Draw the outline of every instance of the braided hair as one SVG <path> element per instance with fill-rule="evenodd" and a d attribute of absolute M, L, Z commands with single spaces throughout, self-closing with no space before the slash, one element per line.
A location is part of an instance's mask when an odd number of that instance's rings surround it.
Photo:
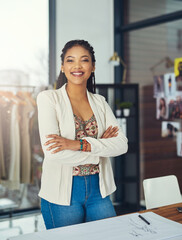
<path fill-rule="evenodd" d="M 93 47 L 87 42 L 89 41 L 81 40 L 72 40 L 68 42 L 67 42 L 62 50 L 61 59 L 61 63 L 63 64 L 65 56 L 68 50 L 75 46 L 80 46 L 84 48 L 89 52 L 93 63 L 95 64 L 96 60 L 95 59 L 95 53 Z M 89 92 L 95 93 L 95 75 L 93 71 L 87 81 L 87 88 Z M 63 86 L 67 81 L 67 79 L 65 75 L 61 70 L 57 81 L 56 88 L 57 89 Z"/>

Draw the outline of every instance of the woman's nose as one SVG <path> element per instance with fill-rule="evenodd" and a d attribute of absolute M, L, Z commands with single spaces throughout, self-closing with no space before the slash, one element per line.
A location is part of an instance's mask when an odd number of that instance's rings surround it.
<path fill-rule="evenodd" d="M 80 69 L 81 68 L 81 64 L 80 61 L 75 61 L 74 68 Z"/>

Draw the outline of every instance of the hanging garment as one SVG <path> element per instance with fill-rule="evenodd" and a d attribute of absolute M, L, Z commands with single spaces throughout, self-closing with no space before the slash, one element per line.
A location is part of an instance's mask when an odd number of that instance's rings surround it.
<path fill-rule="evenodd" d="M 21 183 L 30 183 L 31 181 L 31 152 L 30 133 L 29 128 L 30 124 L 30 120 L 32 117 L 35 111 L 34 112 L 34 107 L 31 102 L 27 99 L 23 99 L 26 101 L 26 105 L 21 105 L 20 108 L 20 140 L 21 144 L 20 157 L 20 168 L 21 170 L 20 175 L 21 179 Z"/>
<path fill-rule="evenodd" d="M 3 117 L 2 113 L 3 109 L 3 107 L 4 106 L 0 105 L 0 112 L 1 110 L 0 115 L 0 179 L 4 179 L 6 178 L 5 163 L 4 155 L 3 140 L 3 136 L 2 127 L 3 127 L 2 123 L 3 119 L 2 117 Z"/>
<path fill-rule="evenodd" d="M 35 115 L 36 103 L 34 99 L 31 99 L 30 93 L 23 92 L 19 95 L 15 95 L 11 92 L 5 91 L 1 93 L 3 102 L 1 100 L 0 108 L 1 112 L 0 113 L 0 184 L 9 189 L 10 190 L 19 190 L 20 183 L 31 183 L 33 179 L 33 171 L 32 148 L 31 136 L 32 126 L 32 119 Z"/>
<path fill-rule="evenodd" d="M 4 157 L 5 167 L 5 171 L 6 173 L 4 178 L 1 178 L 1 184 L 5 187 L 11 190 L 19 190 L 20 184 L 20 139 L 19 126 L 18 109 L 18 105 L 15 104 L 11 102 L 9 102 L 2 112 L 3 118 L 3 124 L 2 122 L 3 130 L 2 128 L 3 136 Z"/>
<path fill-rule="evenodd" d="M 10 159 L 9 174 L 8 181 L 9 179 L 9 184 L 11 187 L 11 189 L 19 189 L 20 185 L 20 137 L 19 124 L 18 109 L 18 105 L 14 104 L 12 108 L 11 116 L 10 135 Z"/>
<path fill-rule="evenodd" d="M 10 155 L 10 128 L 11 118 L 12 102 L 7 102 L 3 109 L 1 113 L 1 123 L 2 135 L 3 141 L 2 141 L 4 157 L 5 172 L 5 176 L 0 180 L 8 180 L 9 174 Z"/>
<path fill-rule="evenodd" d="M 7 185 L 7 187 L 10 187 L 9 184 L 11 185 L 9 178 L 9 174 L 11 161 L 12 156 L 14 156 L 11 152 L 11 143 L 12 137 L 16 128 L 14 128 L 15 121 L 14 118 L 15 117 L 17 113 L 17 109 L 19 102 L 19 100 L 12 92 L 8 91 L 2 91 L 0 92 L 1 96 L 1 129 L 2 143 L 1 143 L 3 147 L 2 148 L 1 157 L 3 157 L 3 158 L 5 173 L 3 176 L 0 176 L 1 180 L 1 183 Z M 12 115 L 12 110 L 14 106 L 13 114 Z M 16 137 L 17 135 L 15 131 Z M 18 131 L 18 135 L 19 137 L 19 133 Z M 11 182 L 14 182 L 14 178 L 13 181 Z M 15 106 L 16 103 L 16 108 Z"/>

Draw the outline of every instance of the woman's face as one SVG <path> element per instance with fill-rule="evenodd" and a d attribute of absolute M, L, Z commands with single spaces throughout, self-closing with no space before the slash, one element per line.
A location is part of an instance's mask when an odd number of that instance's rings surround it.
<path fill-rule="evenodd" d="M 165 106 L 165 103 L 163 99 L 160 99 L 160 105 Z"/>
<path fill-rule="evenodd" d="M 91 74 L 91 72 L 95 70 L 95 67 L 92 61 L 89 51 L 84 48 L 80 46 L 74 46 L 66 52 L 63 64 L 61 69 L 65 74 L 69 84 L 69 82 L 73 84 L 82 85 L 82 84 L 86 85 L 87 81 Z"/>

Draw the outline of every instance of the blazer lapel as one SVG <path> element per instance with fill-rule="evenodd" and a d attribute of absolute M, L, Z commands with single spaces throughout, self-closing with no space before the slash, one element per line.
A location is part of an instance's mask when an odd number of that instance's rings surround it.
<path fill-rule="evenodd" d="M 75 138 L 75 124 L 73 112 L 72 108 L 71 103 L 67 94 L 66 88 L 66 84 L 64 84 L 62 88 L 59 90 L 61 90 L 65 105 L 64 108 L 65 109 L 64 114 L 61 114 L 61 118 L 63 118 L 63 120 L 64 126 L 60 126 L 61 128 L 61 132 L 64 132 L 64 136 L 65 136 L 70 139 L 74 140 Z"/>
<path fill-rule="evenodd" d="M 102 122 L 104 122 L 102 118 L 101 120 L 101 114 L 99 114 L 99 112 L 97 108 L 97 103 L 96 103 L 94 98 L 94 94 L 90 93 L 87 89 L 87 95 L 89 103 L 95 116 L 97 122 L 98 128 L 98 134 L 97 138 L 100 138 L 102 136 L 104 129 Z"/>

